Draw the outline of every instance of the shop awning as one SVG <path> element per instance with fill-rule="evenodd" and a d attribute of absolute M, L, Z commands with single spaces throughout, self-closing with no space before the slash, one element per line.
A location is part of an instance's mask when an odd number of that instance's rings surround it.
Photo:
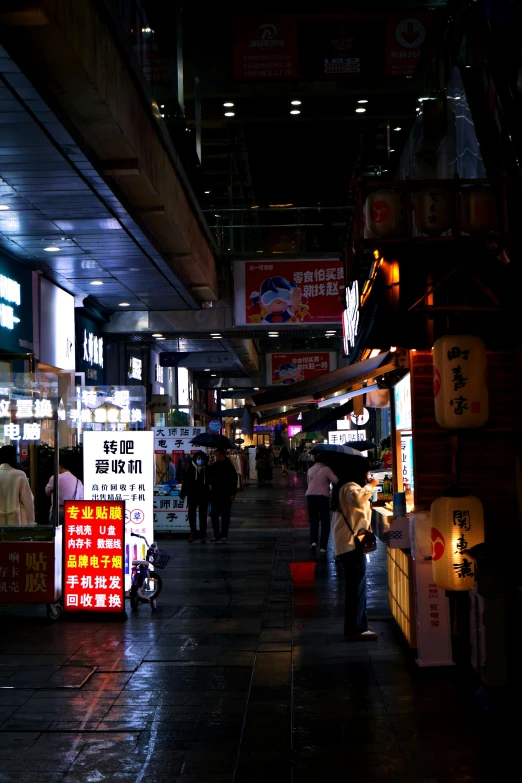
<path fill-rule="evenodd" d="M 374 357 L 339 369 L 312 379 L 305 380 L 289 386 L 276 388 L 253 396 L 254 406 L 252 412 L 272 410 L 283 407 L 287 408 L 314 403 L 330 398 L 335 401 L 334 395 L 346 391 L 351 387 L 395 369 L 395 360 L 391 353 L 387 352 Z"/>

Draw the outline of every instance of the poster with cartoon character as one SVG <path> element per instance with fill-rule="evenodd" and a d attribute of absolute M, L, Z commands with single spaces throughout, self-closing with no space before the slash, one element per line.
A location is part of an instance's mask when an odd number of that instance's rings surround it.
<path fill-rule="evenodd" d="M 267 385 L 289 385 L 318 376 L 336 369 L 336 352 L 304 352 L 302 353 L 279 353 L 267 354 Z"/>
<path fill-rule="evenodd" d="M 330 259 L 326 260 L 307 259 L 263 262 L 257 260 L 236 262 L 234 266 L 235 294 L 235 325 L 253 325 L 278 326 L 302 323 L 340 324 L 343 306 L 344 284 L 344 273 L 342 262 Z"/>

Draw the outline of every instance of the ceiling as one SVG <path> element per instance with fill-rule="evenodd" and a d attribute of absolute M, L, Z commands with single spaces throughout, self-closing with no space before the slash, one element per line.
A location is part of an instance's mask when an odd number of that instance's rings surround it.
<path fill-rule="evenodd" d="M 0 212 L 0 247 L 31 267 L 40 271 L 77 297 L 93 296 L 108 309 L 118 309 L 120 302 L 128 302 L 131 309 L 191 309 L 197 307 L 194 301 L 59 121 L 5 51 L 0 46 L 0 202 L 10 208 Z M 57 252 L 45 252 L 45 247 L 58 247 Z M 90 285 L 94 280 L 101 281 L 103 285 Z"/>

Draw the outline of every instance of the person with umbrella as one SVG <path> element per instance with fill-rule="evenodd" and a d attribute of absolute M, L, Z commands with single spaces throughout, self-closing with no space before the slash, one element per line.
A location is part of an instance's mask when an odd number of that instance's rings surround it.
<path fill-rule="evenodd" d="M 321 526 L 320 539 L 320 553 L 325 555 L 327 547 L 330 528 L 330 483 L 337 484 L 339 478 L 325 463 L 324 452 L 318 452 L 315 457 L 315 463 L 307 472 L 308 487 L 306 493 L 309 512 L 310 538 L 310 549 L 312 554 L 316 554 L 319 535 L 319 522 Z"/>
<path fill-rule="evenodd" d="M 217 448 L 215 454 L 216 460 L 209 468 L 211 518 L 214 534 L 212 543 L 227 543 L 232 504 L 235 499 L 238 477 L 235 468 L 223 449 Z"/>
<path fill-rule="evenodd" d="M 180 500 L 188 499 L 188 519 L 190 527 L 190 535 L 188 539 L 189 544 L 193 543 L 198 536 L 197 521 L 197 514 L 199 509 L 199 536 L 201 544 L 206 544 L 207 518 L 207 512 L 210 495 L 210 481 L 208 465 L 208 457 L 201 451 L 197 451 L 193 455 L 184 472 L 182 486 L 180 493 Z"/>

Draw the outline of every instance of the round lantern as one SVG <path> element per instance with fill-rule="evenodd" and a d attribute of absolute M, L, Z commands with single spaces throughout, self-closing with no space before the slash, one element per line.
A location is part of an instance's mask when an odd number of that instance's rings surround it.
<path fill-rule="evenodd" d="M 448 189 L 442 188 L 427 188 L 418 192 L 415 198 L 415 209 L 414 211 L 416 228 L 422 233 L 431 236 L 439 236 L 450 229 L 453 224 L 453 195 Z"/>
<path fill-rule="evenodd" d="M 431 520 L 430 511 L 413 511 L 409 517 L 410 535 L 411 549 L 414 560 L 427 560 L 432 558 Z"/>
<path fill-rule="evenodd" d="M 473 589 L 475 580 L 474 562 L 466 551 L 484 541 L 484 521 L 482 504 L 479 499 L 459 490 L 450 490 L 431 505 L 431 534 L 433 579 L 439 588 L 454 591 L 465 591 Z"/>
<path fill-rule="evenodd" d="M 490 188 L 478 186 L 473 186 L 463 190 L 461 194 L 461 228 L 464 233 L 473 235 L 490 233 L 498 228 L 498 221 L 496 197 L 494 191 Z"/>
<path fill-rule="evenodd" d="M 378 189 L 368 195 L 364 207 L 365 237 L 383 238 L 397 236 L 404 233 L 404 208 L 402 196 L 400 192 L 388 189 Z"/>
<path fill-rule="evenodd" d="M 438 425 L 448 429 L 480 428 L 488 419 L 489 412 L 488 403 L 486 346 L 480 338 L 472 335 L 445 335 L 437 340 L 433 346 L 435 415 Z"/>

